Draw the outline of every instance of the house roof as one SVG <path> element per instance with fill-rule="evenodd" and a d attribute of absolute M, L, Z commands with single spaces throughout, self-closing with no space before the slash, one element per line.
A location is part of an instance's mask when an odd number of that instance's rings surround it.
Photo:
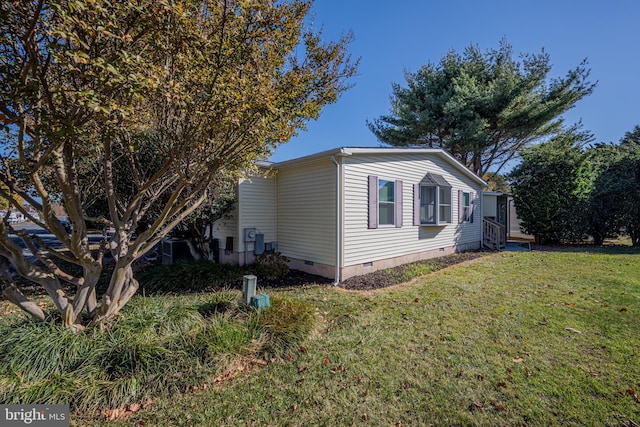
<path fill-rule="evenodd" d="M 302 157 L 275 163 L 271 163 L 270 166 L 276 169 L 281 167 L 304 163 L 330 157 L 342 157 L 356 155 L 387 155 L 392 154 L 409 155 L 414 154 L 432 155 L 441 158 L 461 172 L 481 185 L 488 186 L 486 182 L 476 175 L 463 164 L 450 154 L 442 149 L 428 148 L 409 148 L 387 147 L 341 147 L 335 149 L 323 151 Z"/>
<path fill-rule="evenodd" d="M 451 186 L 442 175 L 435 174 L 431 173 L 427 173 L 420 183 L 421 184 L 429 186 L 434 186 L 451 187 Z"/>

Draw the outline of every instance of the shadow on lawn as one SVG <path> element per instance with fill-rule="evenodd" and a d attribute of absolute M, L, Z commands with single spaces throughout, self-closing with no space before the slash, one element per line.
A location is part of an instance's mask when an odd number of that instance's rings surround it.
<path fill-rule="evenodd" d="M 547 245 L 533 244 L 532 242 L 531 247 L 533 251 L 537 251 L 548 252 L 552 251 L 565 252 L 589 252 L 601 254 L 610 254 L 614 255 L 621 254 L 640 254 L 640 247 L 633 247 L 628 245 L 615 243 L 610 243 L 600 246 L 595 246 L 591 244 L 561 244 Z"/>

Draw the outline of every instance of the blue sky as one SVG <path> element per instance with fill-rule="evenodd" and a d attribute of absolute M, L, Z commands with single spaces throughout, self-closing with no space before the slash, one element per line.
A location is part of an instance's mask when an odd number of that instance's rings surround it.
<path fill-rule="evenodd" d="M 551 77 L 561 77 L 587 57 L 591 71 L 590 80 L 599 82 L 593 94 L 578 102 L 575 107 L 564 115 L 567 124 L 582 120 L 583 128 L 594 133 L 596 140 L 606 142 L 617 141 L 640 122 L 640 0 L 583 1 L 569 0 L 510 0 L 406 0 L 384 1 L 344 0 L 315 0 L 313 7 L 315 29 L 323 27 L 324 39 L 336 40 L 344 31 L 353 31 L 355 39 L 350 48 L 351 55 L 362 58 L 358 74 L 352 81 L 355 85 L 334 104 L 326 107 L 317 121 L 309 123 L 308 129 L 278 148 L 270 160 L 280 161 L 342 146 L 360 146 L 375 147 L 381 145 L 367 127 L 366 122 L 389 112 L 392 81 L 404 84 L 404 70 L 415 72 L 420 66 L 429 62 L 436 63 L 451 49 L 461 52 L 471 43 L 478 45 L 482 51 L 498 46 L 500 40 L 505 37 L 516 53 L 539 53 L 543 48 L 550 55 Z"/>

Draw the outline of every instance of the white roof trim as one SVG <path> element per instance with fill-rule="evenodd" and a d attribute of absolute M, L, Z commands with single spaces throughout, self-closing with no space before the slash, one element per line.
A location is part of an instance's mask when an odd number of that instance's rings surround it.
<path fill-rule="evenodd" d="M 271 166 L 276 169 L 280 167 L 312 161 L 330 157 L 331 156 L 371 155 L 382 154 L 430 154 L 442 157 L 446 161 L 453 165 L 457 169 L 482 186 L 488 187 L 488 183 L 476 175 L 449 153 L 441 149 L 433 148 L 421 148 L 373 147 L 341 147 L 290 160 L 275 163 Z"/>

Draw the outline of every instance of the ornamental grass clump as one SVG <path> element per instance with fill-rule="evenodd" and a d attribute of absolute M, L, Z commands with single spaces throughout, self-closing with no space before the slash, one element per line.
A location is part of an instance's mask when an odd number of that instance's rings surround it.
<path fill-rule="evenodd" d="M 228 291 L 209 295 L 194 295 L 179 297 L 136 297 L 127 308 L 126 315 L 100 328 L 88 328 L 75 333 L 59 324 L 33 321 L 29 319 L 0 324 L 0 334 L 4 337 L 0 344 L 0 401 L 7 403 L 69 403 L 73 410 L 83 411 L 122 407 L 128 404 L 144 402 L 156 395 L 179 392 L 205 384 L 212 384 L 233 366 L 239 366 L 243 360 L 255 360 L 266 352 L 273 355 L 282 354 L 289 348 L 300 344 L 314 327 L 313 310 L 309 304 L 274 298 L 272 308 L 259 311 L 241 304 L 239 292 Z"/>

